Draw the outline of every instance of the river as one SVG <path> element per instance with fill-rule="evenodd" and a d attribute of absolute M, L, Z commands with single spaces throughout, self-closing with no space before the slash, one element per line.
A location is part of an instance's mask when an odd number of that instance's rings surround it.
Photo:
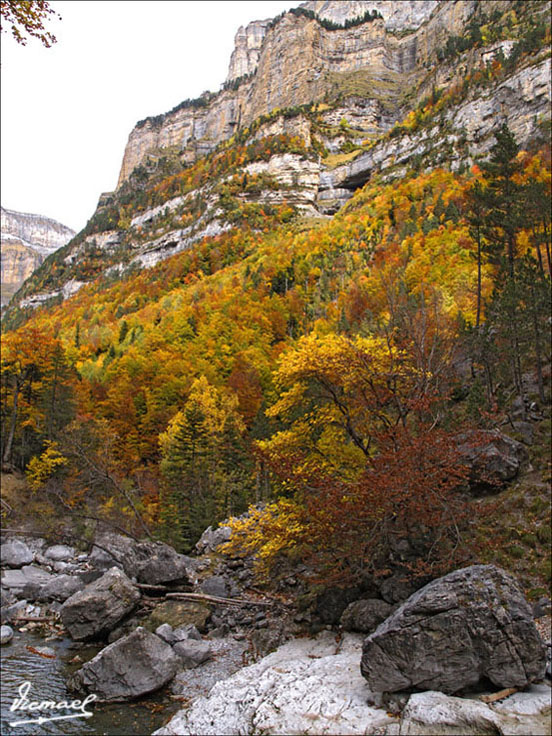
<path fill-rule="evenodd" d="M 95 734 L 99 736 L 135 736 L 150 734 L 164 723 L 178 710 L 179 704 L 169 698 L 168 693 L 160 694 L 131 703 L 107 704 L 90 703 L 86 708 L 95 714 L 89 718 L 82 717 L 36 724 L 13 725 L 19 721 L 39 717 L 41 713 L 18 710 L 10 712 L 10 707 L 19 696 L 19 689 L 26 680 L 31 683 L 28 700 L 72 701 L 86 696 L 68 692 L 65 686 L 66 677 L 80 665 L 68 663 L 78 653 L 85 661 L 98 650 L 73 650 L 69 639 L 46 641 L 41 637 L 30 633 L 16 632 L 11 643 L 1 647 L 1 698 L 0 731 L 3 736 L 32 736 L 44 734 L 60 735 L 75 734 Z M 39 648 L 46 646 L 54 650 L 55 658 L 44 657 L 32 652 L 29 648 Z M 62 710 L 42 714 L 47 715 L 71 714 L 70 710 Z"/>

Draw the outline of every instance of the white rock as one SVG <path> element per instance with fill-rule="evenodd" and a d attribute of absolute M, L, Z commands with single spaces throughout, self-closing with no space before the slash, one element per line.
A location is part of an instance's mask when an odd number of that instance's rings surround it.
<path fill-rule="evenodd" d="M 429 733 L 434 734 L 460 734 L 467 736 L 488 733 L 499 733 L 504 736 L 531 735 L 549 734 L 549 726 L 545 723 L 549 721 L 550 701 L 550 688 L 544 685 L 548 690 L 548 701 L 543 698 L 539 689 L 533 694 L 526 693 L 525 705 L 526 713 L 521 714 L 507 709 L 513 705 L 504 707 L 508 699 L 501 704 L 487 705 L 477 700 L 449 696 L 440 692 L 430 691 L 415 694 L 411 696 L 402 714 L 400 736 L 425 736 Z"/>
<path fill-rule="evenodd" d="M 259 662 L 238 672 L 227 680 L 216 684 L 207 697 L 197 699 L 187 711 L 181 711 L 156 734 L 198 734 L 207 735 L 266 734 L 372 734 L 397 721 L 384 711 L 367 706 L 368 689 L 359 671 L 360 650 L 362 637 L 347 635 L 341 648 L 335 643 L 335 635 L 324 632 L 314 640 L 300 639 L 289 642 Z"/>
<path fill-rule="evenodd" d="M 53 545 L 47 549 L 45 553 L 45 557 L 51 560 L 58 561 L 69 561 L 75 556 L 75 552 L 74 548 L 64 545 Z"/>

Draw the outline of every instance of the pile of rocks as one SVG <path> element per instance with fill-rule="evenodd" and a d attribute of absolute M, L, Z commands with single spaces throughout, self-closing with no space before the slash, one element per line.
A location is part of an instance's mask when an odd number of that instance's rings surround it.
<path fill-rule="evenodd" d="M 415 734 L 546 733 L 550 710 L 550 687 L 546 683 L 534 684 L 544 677 L 545 647 L 533 623 L 532 612 L 512 576 L 492 566 L 476 566 L 463 569 L 430 583 L 399 606 L 392 607 L 382 601 L 366 600 L 350 604 L 342 616 L 343 622 L 359 629 L 378 626 L 368 637 L 350 632 L 339 637 L 327 630 L 313 639 L 294 639 L 260 661 L 215 684 L 207 696 L 196 698 L 189 708 L 179 712 L 157 735 L 293 733 L 313 734 Z M 510 689 L 499 693 L 500 699 L 473 691 L 460 697 L 450 695 L 477 686 L 491 685 Z"/>
<path fill-rule="evenodd" d="M 199 558 L 185 557 L 163 543 L 139 542 L 108 532 L 97 537 L 89 555 L 63 545 L 47 546 L 42 540 L 8 539 L 2 545 L 2 623 L 21 617 L 22 606 L 39 616 L 45 609 L 56 616 L 75 642 L 101 641 L 108 644 L 71 677 L 70 687 L 94 692 L 102 701 L 114 702 L 142 697 L 172 681 L 178 695 L 191 689 L 198 698 L 159 733 L 187 734 L 280 732 L 323 733 L 365 733 L 368 728 L 383 734 L 425 733 L 433 706 L 444 721 L 436 728 L 441 733 L 458 733 L 462 722 L 469 734 L 481 727 L 502 729 L 507 722 L 496 707 L 452 697 L 486 683 L 496 688 L 530 688 L 530 705 L 537 719 L 542 717 L 542 690 L 533 684 L 544 677 L 546 648 L 534 625 L 532 613 L 513 577 L 492 566 L 474 566 L 433 581 L 404 600 L 410 591 L 395 573 L 377 587 L 345 591 L 327 590 L 310 598 L 309 606 L 302 613 L 276 599 L 262 599 L 251 589 L 253 560 L 224 558 L 219 546 L 229 538 L 225 527 L 216 530 L 208 529 L 198 544 Z M 310 627 L 327 628 L 316 639 L 288 639 Z M 301 590 L 304 584 L 285 572 L 282 577 L 283 590 Z M 529 719 L 531 727 L 516 726 L 516 733 L 530 733 L 537 721 Z M 273 654 L 244 669 L 245 658 L 252 662 L 276 648 Z M 2 627 L 2 642 L 8 642 L 14 632 Z"/>

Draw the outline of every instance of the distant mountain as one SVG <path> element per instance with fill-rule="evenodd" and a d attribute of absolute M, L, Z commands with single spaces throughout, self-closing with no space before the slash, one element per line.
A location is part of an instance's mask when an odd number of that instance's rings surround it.
<path fill-rule="evenodd" d="M 2 306 L 6 305 L 20 286 L 44 260 L 47 256 L 68 242 L 76 234 L 73 230 L 54 220 L 40 215 L 16 212 L 1 207 L 1 302 Z"/>

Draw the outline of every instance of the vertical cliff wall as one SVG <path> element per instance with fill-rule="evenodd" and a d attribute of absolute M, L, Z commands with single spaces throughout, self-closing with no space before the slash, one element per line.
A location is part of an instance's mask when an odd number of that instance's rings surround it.
<path fill-rule="evenodd" d="M 67 243 L 76 234 L 73 230 L 52 219 L 37 215 L 12 211 L 1 207 L 1 248 L 0 252 L 1 272 L 1 302 L 4 306 L 21 285 L 43 261 L 48 255 Z"/>
<path fill-rule="evenodd" d="M 323 2 L 318 0 L 304 4 L 305 9 L 315 12 L 319 17 L 341 24 L 370 10 L 377 10 L 382 17 L 347 29 L 327 29 L 318 19 L 287 13 L 275 22 L 256 21 L 238 29 L 226 83 L 218 94 L 138 123 L 130 135 L 123 159 L 118 185 L 122 184 L 145 158 L 163 148 L 172 147 L 185 163 L 193 162 L 260 116 L 279 108 L 286 108 L 357 92 L 365 98 L 382 101 L 397 114 L 384 117 L 387 128 L 396 119 L 401 98 L 435 60 L 436 49 L 444 44 L 448 35 L 461 32 L 476 6 L 474 0 L 440 3 L 435 0 L 421 0 L 414 2 L 397 2 L 392 0 Z M 351 83 L 351 74 L 357 75 Z"/>

